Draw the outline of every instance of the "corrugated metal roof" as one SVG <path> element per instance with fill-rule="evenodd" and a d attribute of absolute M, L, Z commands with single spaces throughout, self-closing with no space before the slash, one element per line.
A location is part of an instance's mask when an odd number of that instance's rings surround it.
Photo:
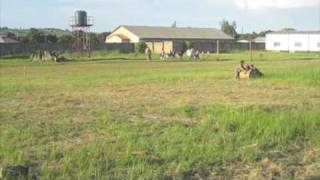
<path fill-rule="evenodd" d="M 293 31 L 279 31 L 268 33 L 271 34 L 320 34 L 320 30 L 318 31 L 297 31 L 291 30 Z"/>
<path fill-rule="evenodd" d="M 257 42 L 265 42 L 265 37 L 262 37 L 260 36 L 256 38 L 252 41 Z"/>
<path fill-rule="evenodd" d="M 3 36 L 0 36 L 0 43 L 4 44 L 9 43 L 20 43 L 20 42 L 11 38 Z"/>
<path fill-rule="evenodd" d="M 124 28 L 128 29 L 128 30 L 142 39 L 199 39 L 208 40 L 219 39 L 232 40 L 233 38 L 221 31 L 217 29 L 213 28 L 184 28 L 178 27 L 174 28 L 170 27 L 162 27 L 140 26 L 129 26 L 125 25 Z"/>

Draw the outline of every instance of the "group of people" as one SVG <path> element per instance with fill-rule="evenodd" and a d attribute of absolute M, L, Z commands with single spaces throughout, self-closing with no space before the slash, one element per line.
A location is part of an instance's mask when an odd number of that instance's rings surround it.
<path fill-rule="evenodd" d="M 178 56 L 180 60 L 183 58 L 184 52 L 182 51 L 178 51 L 178 52 L 175 50 L 170 50 L 170 51 L 167 55 L 163 49 L 162 52 L 160 54 L 160 60 L 165 60 L 170 59 L 168 60 L 176 58 Z"/>
<path fill-rule="evenodd" d="M 192 48 L 185 51 L 181 50 L 177 52 L 175 49 L 169 51 L 171 52 L 167 53 L 165 52 L 163 48 L 160 54 L 160 60 L 168 60 L 175 59 L 177 56 L 181 61 L 183 58 L 184 54 L 186 54 L 190 59 L 191 60 L 199 60 L 200 58 L 200 54 L 201 54 L 199 50 L 196 50 Z M 152 60 L 152 51 L 148 46 L 145 51 L 146 57 L 148 61 Z"/>
<path fill-rule="evenodd" d="M 245 64 L 245 61 L 241 60 L 239 65 L 238 66 L 235 71 L 235 78 L 238 79 L 240 78 L 240 73 L 243 72 L 247 72 L 257 70 L 258 72 L 258 69 L 252 64 Z"/>
<path fill-rule="evenodd" d="M 193 49 L 195 48 L 190 48 L 192 49 L 188 49 L 186 52 L 186 54 L 189 58 L 190 57 L 191 60 L 199 60 L 200 58 L 200 51 L 198 50 Z"/>

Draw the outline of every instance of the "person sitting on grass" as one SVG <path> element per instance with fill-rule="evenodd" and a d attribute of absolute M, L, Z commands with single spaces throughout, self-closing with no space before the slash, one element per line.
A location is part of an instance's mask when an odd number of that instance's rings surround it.
<path fill-rule="evenodd" d="M 246 72 L 247 70 L 247 65 L 245 65 L 245 61 L 241 60 L 239 65 L 238 66 L 235 71 L 235 78 L 238 79 L 240 78 L 240 73 L 244 71 Z"/>

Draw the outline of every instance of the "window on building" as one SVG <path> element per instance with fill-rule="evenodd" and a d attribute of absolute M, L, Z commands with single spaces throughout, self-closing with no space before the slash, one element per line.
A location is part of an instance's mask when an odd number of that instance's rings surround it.
<path fill-rule="evenodd" d="M 279 47 L 280 46 L 280 42 L 274 42 L 274 47 Z"/>
<path fill-rule="evenodd" d="M 302 47 L 302 43 L 301 42 L 297 42 L 293 45 L 295 45 L 295 47 Z"/>
<path fill-rule="evenodd" d="M 320 47 L 320 42 L 319 43 L 318 41 L 317 46 Z"/>

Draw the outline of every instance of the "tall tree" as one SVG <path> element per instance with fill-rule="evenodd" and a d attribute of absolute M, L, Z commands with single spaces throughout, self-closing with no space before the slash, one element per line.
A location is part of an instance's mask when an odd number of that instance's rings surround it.
<path fill-rule="evenodd" d="M 54 43 L 58 42 L 58 39 L 56 35 L 50 34 L 46 36 L 46 41 L 49 43 Z"/>
<path fill-rule="evenodd" d="M 235 21 L 231 22 L 233 23 L 228 23 L 230 22 L 224 19 L 220 22 L 221 28 L 221 30 L 227 34 L 235 38 L 237 37 L 237 33 L 236 30 L 237 26 Z"/>
<path fill-rule="evenodd" d="M 94 47 L 100 44 L 100 40 L 97 34 L 95 33 L 90 33 L 90 37 L 91 45 Z"/>
<path fill-rule="evenodd" d="M 101 43 L 105 42 L 107 36 L 111 34 L 110 32 L 101 32 L 103 33 L 99 33 L 98 36 L 99 42 Z"/>
<path fill-rule="evenodd" d="M 259 34 L 259 36 L 263 36 L 261 37 L 267 36 L 265 35 L 274 31 L 271 30 L 267 30 L 265 31 L 261 31 Z"/>
<path fill-rule="evenodd" d="M 25 43 L 29 43 L 29 39 L 25 36 L 19 36 L 18 39 L 19 41 L 25 44 Z"/>
<path fill-rule="evenodd" d="M 27 34 L 27 38 L 28 38 L 30 42 L 35 43 L 44 43 L 45 41 L 45 35 L 41 32 L 38 30 L 34 28 L 31 28 L 29 32 Z"/>
<path fill-rule="evenodd" d="M 72 36 L 70 35 L 62 35 L 64 36 L 60 36 L 58 39 L 58 42 L 62 44 L 71 44 L 72 42 Z"/>
<path fill-rule="evenodd" d="M 7 32 L 6 35 L 6 37 L 8 37 L 12 39 L 17 39 L 16 35 L 15 34 L 11 32 Z"/>

